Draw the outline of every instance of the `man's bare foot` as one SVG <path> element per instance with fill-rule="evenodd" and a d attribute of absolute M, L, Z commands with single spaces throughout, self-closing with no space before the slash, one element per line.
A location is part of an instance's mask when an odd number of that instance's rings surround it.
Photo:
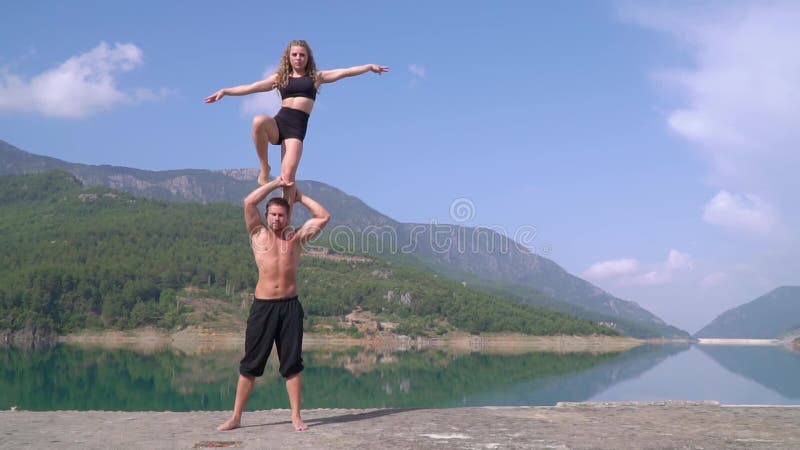
<path fill-rule="evenodd" d="M 300 417 L 294 418 L 293 416 L 292 421 L 295 431 L 303 431 L 308 429 L 308 427 L 303 421 Z"/>
<path fill-rule="evenodd" d="M 236 419 L 232 418 L 226 422 L 222 424 L 217 427 L 217 431 L 226 431 L 235 429 L 240 427 L 240 421 Z"/>

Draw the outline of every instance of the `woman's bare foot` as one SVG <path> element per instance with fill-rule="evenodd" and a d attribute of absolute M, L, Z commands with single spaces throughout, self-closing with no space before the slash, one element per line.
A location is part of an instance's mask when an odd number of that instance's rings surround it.
<path fill-rule="evenodd" d="M 258 184 L 261 185 L 267 184 L 270 171 L 270 166 L 266 165 L 261 167 L 260 173 L 257 180 Z"/>
<path fill-rule="evenodd" d="M 308 429 L 308 427 L 303 421 L 300 417 L 293 417 L 292 420 L 293 426 L 296 432 L 297 431 L 303 431 Z"/>
<path fill-rule="evenodd" d="M 233 418 L 231 418 L 226 422 L 222 424 L 217 427 L 217 431 L 226 431 L 235 429 L 240 427 L 240 420 Z"/>

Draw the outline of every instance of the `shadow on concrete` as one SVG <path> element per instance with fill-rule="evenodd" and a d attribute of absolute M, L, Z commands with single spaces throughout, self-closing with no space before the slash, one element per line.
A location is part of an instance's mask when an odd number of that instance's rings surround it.
<path fill-rule="evenodd" d="M 309 420 L 307 423 L 310 426 L 318 426 L 339 423 L 344 423 L 363 420 L 367 420 L 388 415 L 419 410 L 422 408 L 391 408 L 389 409 L 384 409 L 355 414 L 345 414 L 343 415 Z"/>
<path fill-rule="evenodd" d="M 389 408 L 355 414 L 345 414 L 337 416 L 309 419 L 304 420 L 309 427 L 314 427 L 340 423 L 345 423 L 372 419 L 393 414 L 423 409 L 421 408 Z M 262 424 L 248 425 L 244 425 L 239 428 L 243 428 L 279 425 L 291 425 L 292 421 L 282 421 Z"/>

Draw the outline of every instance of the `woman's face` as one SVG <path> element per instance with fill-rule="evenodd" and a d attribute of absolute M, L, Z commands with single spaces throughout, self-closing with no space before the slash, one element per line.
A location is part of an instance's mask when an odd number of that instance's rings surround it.
<path fill-rule="evenodd" d="M 290 62 L 294 70 L 300 72 L 305 72 L 308 60 L 308 55 L 306 49 L 302 46 L 291 46 L 289 54 Z"/>

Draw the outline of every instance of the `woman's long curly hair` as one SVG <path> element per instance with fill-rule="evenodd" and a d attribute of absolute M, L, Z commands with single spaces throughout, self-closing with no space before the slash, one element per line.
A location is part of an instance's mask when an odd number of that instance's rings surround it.
<path fill-rule="evenodd" d="M 290 60 L 290 54 L 292 46 L 301 46 L 306 50 L 307 56 L 306 75 L 311 77 L 314 81 L 315 89 L 319 90 L 320 82 L 318 76 L 315 62 L 311 48 L 305 40 L 292 40 L 287 46 L 280 60 L 279 66 L 276 72 L 278 76 L 276 87 L 281 88 L 286 86 L 293 72 Z"/>

